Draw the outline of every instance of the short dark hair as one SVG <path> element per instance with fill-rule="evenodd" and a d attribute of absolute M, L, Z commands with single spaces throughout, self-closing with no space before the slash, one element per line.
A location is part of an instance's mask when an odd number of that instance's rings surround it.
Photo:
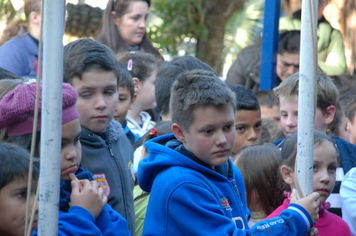
<path fill-rule="evenodd" d="M 64 47 L 64 66 L 63 81 L 68 83 L 72 83 L 72 79 L 76 76 L 81 80 L 83 73 L 87 72 L 91 70 L 101 70 L 106 71 L 113 72 L 117 78 L 119 83 L 120 74 L 119 63 L 116 58 L 115 54 L 106 46 L 98 42 L 88 38 L 84 38 L 72 42 L 68 44 Z"/>
<path fill-rule="evenodd" d="M 157 106 L 162 114 L 165 115 L 169 114 L 169 106 L 170 102 L 171 88 L 174 82 L 177 78 L 180 73 L 191 70 L 200 69 L 210 71 L 217 75 L 214 69 L 210 67 L 210 66 L 199 59 L 195 57 L 191 56 L 176 56 L 169 62 L 165 62 L 161 64 L 158 70 L 157 77 L 157 81 L 155 87 L 155 93 Z"/>
<path fill-rule="evenodd" d="M 0 191 L 4 187 L 9 184 L 15 180 L 24 178 L 29 173 L 30 159 L 30 155 L 28 151 L 18 145 L 11 143 L 0 143 Z M 38 161 L 39 160 L 35 158 L 33 169 L 32 176 L 37 181 L 39 174 Z"/>
<path fill-rule="evenodd" d="M 259 102 L 260 106 L 266 106 L 271 108 L 276 105 L 279 106 L 279 100 L 277 96 L 276 96 L 272 90 L 260 90 L 262 91 L 257 91 L 255 94 Z"/>
<path fill-rule="evenodd" d="M 215 107 L 220 109 L 227 106 L 231 106 L 235 112 L 236 108 L 235 99 L 235 95 L 221 79 L 216 76 L 213 72 L 204 70 L 192 70 L 181 73 L 172 86 L 170 104 L 170 108 L 172 120 L 173 123 L 177 123 L 181 128 L 183 130 L 187 131 L 192 122 L 194 122 L 194 111 L 199 108 L 204 107 Z"/>
<path fill-rule="evenodd" d="M 171 88 L 174 82 L 181 73 L 185 71 L 182 67 L 176 66 L 168 62 L 164 62 L 159 66 L 157 76 L 157 80 L 155 86 L 155 91 L 156 103 L 159 110 L 162 115 L 166 115 L 169 114 L 169 108 L 171 92 Z"/>
<path fill-rule="evenodd" d="M 298 30 L 293 30 L 289 31 L 281 31 L 279 34 L 278 53 L 279 54 L 287 53 L 294 54 L 300 54 L 300 31 Z"/>
<path fill-rule="evenodd" d="M 338 101 L 342 108 L 346 117 L 347 117 L 350 122 L 353 122 L 354 116 L 355 118 L 356 108 L 356 91 L 352 90 L 342 95 L 338 98 Z"/>
<path fill-rule="evenodd" d="M 229 84 L 228 86 L 235 95 L 236 111 L 243 110 L 260 110 L 260 106 L 256 96 L 252 91 L 252 90 L 248 88 L 245 86 L 238 84 Z"/>
<path fill-rule="evenodd" d="M 213 72 L 216 76 L 217 75 L 216 71 L 210 66 L 208 64 L 193 56 L 176 56 L 169 62 L 173 65 L 180 67 L 184 69 L 184 71 L 197 69 L 201 69 Z"/>
<path fill-rule="evenodd" d="M 131 96 L 131 100 L 133 97 L 135 92 L 134 90 L 134 86 L 133 79 L 130 72 L 128 71 L 126 67 L 121 64 L 119 65 L 120 71 L 120 80 L 118 86 L 118 87 L 127 88 L 129 91 Z"/>
<path fill-rule="evenodd" d="M 130 69 L 127 69 L 130 71 L 132 78 L 136 77 L 141 82 L 143 82 L 147 80 L 158 67 L 159 66 L 156 57 L 149 53 L 147 53 L 138 51 L 133 53 L 129 52 L 121 53 L 118 54 L 117 57 L 120 63 L 128 68 L 129 61 L 131 60 L 132 65 Z"/>

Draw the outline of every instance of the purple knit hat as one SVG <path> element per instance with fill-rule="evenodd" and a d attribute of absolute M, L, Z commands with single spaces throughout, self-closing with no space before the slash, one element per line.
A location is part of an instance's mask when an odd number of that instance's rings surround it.
<path fill-rule="evenodd" d="M 32 133 L 36 94 L 36 83 L 31 83 L 29 84 L 21 84 L 4 96 L 0 103 L 0 129 L 6 128 L 9 137 L 22 135 Z M 79 118 L 79 114 L 75 106 L 77 98 L 76 90 L 69 84 L 63 82 L 62 124 L 64 124 L 75 119 Z M 40 119 L 41 109 L 42 83 L 40 84 L 39 103 L 39 108 L 38 110 L 39 114 L 37 126 L 37 131 L 41 130 L 41 117 Z"/>

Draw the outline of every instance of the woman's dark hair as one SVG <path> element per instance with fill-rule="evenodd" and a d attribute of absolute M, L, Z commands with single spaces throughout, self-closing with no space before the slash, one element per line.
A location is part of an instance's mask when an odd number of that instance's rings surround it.
<path fill-rule="evenodd" d="M 151 0 L 109 0 L 106 8 L 104 12 L 101 24 L 98 30 L 96 35 L 96 39 L 110 48 L 116 53 L 130 51 L 130 47 L 129 46 L 120 35 L 116 25 L 115 24 L 113 19 L 112 12 L 115 12 L 118 17 L 122 18 L 128 11 L 132 2 L 146 2 L 150 8 Z M 139 48 L 145 52 L 150 53 L 157 57 L 159 60 L 163 61 L 163 58 L 156 48 L 155 49 L 148 39 L 146 32 L 140 44 L 139 43 Z"/>

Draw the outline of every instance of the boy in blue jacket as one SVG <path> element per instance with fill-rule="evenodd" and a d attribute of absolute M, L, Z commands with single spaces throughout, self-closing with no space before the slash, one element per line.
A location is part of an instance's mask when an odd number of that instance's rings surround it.
<path fill-rule="evenodd" d="M 306 235 L 318 218 L 317 211 L 319 193 L 314 193 L 303 199 L 297 200 L 296 192 L 293 193 L 293 203 L 276 218 L 256 224 L 253 228 L 249 229 L 247 223 L 250 217 L 250 212 L 247 207 L 244 184 L 241 174 L 228 158 L 234 145 L 235 133 L 235 98 L 233 92 L 214 73 L 202 70 L 193 70 L 182 73 L 173 84 L 170 104 L 173 134 L 160 136 L 145 143 L 149 155 L 139 163 L 138 180 L 141 189 L 151 193 L 142 235 L 279 235 Z"/>

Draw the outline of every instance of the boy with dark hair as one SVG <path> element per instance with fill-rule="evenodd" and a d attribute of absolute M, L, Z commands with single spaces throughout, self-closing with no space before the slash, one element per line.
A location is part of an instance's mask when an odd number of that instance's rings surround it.
<path fill-rule="evenodd" d="M 341 104 L 343 110 L 346 117 L 347 123 L 346 130 L 350 135 L 349 139 L 351 144 L 356 144 L 356 120 L 355 116 L 356 112 L 356 91 L 352 90 L 340 96 L 338 99 L 339 104 Z"/>
<path fill-rule="evenodd" d="M 262 118 L 270 118 L 274 120 L 279 124 L 280 120 L 279 103 L 278 97 L 276 96 L 272 90 L 261 90 L 263 91 L 258 91 L 255 93 L 260 105 L 261 115 Z"/>
<path fill-rule="evenodd" d="M 288 136 L 296 132 L 298 127 L 298 107 L 299 85 L 299 73 L 295 73 L 289 77 L 273 90 L 280 101 L 280 109 L 281 119 L 280 126 L 286 136 Z M 317 90 L 317 98 L 314 122 L 314 127 L 315 129 L 326 133 L 328 127 L 334 120 L 338 95 L 338 91 L 331 79 L 320 70 L 318 70 L 316 82 Z M 336 136 L 333 136 L 337 145 L 341 162 L 341 167 L 337 168 L 336 181 L 333 192 L 327 200 L 330 201 L 331 205 L 330 211 L 341 216 L 341 206 L 339 194 L 340 185 L 344 175 L 352 168 L 356 166 L 356 159 L 354 154 L 356 153 L 356 146 Z M 280 146 L 284 139 L 274 142 L 275 145 Z"/>
<path fill-rule="evenodd" d="M 26 222 L 25 223 L 26 213 L 26 200 L 28 184 L 28 179 L 30 160 L 30 154 L 24 149 L 17 144 L 7 143 L 0 143 L 0 223 L 0 235 L 9 235 L 20 236 L 24 235 Z M 31 213 L 35 200 L 35 196 L 39 174 L 38 162 L 33 166 L 30 205 L 29 203 Z M 37 204 L 33 223 L 31 227 L 31 235 L 37 226 L 38 205 Z"/>
<path fill-rule="evenodd" d="M 230 84 L 229 87 L 235 94 L 236 111 L 235 114 L 235 141 L 231 156 L 234 161 L 236 155 L 244 148 L 258 144 L 261 138 L 261 127 L 262 121 L 261 117 L 260 106 L 256 96 L 250 89 L 242 85 L 234 84 Z"/>
<path fill-rule="evenodd" d="M 259 90 L 260 81 L 264 79 L 264 75 L 260 73 L 261 62 L 262 44 L 256 44 L 244 48 L 238 55 L 236 60 L 229 69 L 226 80 L 226 84 L 242 84 L 249 88 L 255 92 Z M 293 30 L 291 31 L 280 31 L 279 38 L 278 51 L 276 64 L 277 84 L 278 84 L 289 76 L 298 71 L 299 71 L 300 36 L 300 30 Z"/>
<path fill-rule="evenodd" d="M 155 93 L 157 106 L 160 112 L 162 121 L 170 121 L 171 119 L 169 109 L 171 90 L 172 85 L 177 78 L 182 72 L 197 69 L 201 69 L 205 70 L 210 71 L 216 74 L 216 72 L 207 64 L 203 62 L 199 59 L 195 57 L 191 56 L 178 56 L 173 58 L 170 62 L 164 62 L 159 66 L 157 76 L 157 80 L 155 86 Z"/>
<path fill-rule="evenodd" d="M 121 125 L 116 121 L 113 118 L 118 101 L 118 86 L 120 74 L 119 64 L 114 53 L 106 46 L 96 41 L 89 39 L 81 39 L 70 43 L 64 47 L 64 82 L 69 82 L 75 89 L 78 94 L 78 98 L 76 106 L 80 114 L 80 121 L 82 128 L 80 139 L 82 146 L 83 155 L 81 165 L 93 173 L 94 178 L 103 189 L 105 194 L 108 199 L 108 203 L 128 221 L 129 229 L 134 234 L 135 224 L 135 220 L 133 200 L 133 189 L 134 185 L 130 171 L 130 167 L 132 163 L 133 153 L 132 147 L 123 130 Z"/>
<path fill-rule="evenodd" d="M 193 70 L 182 73 L 177 79 L 172 88 L 171 103 L 172 129 L 174 134 L 164 135 L 153 139 L 145 143 L 149 155 L 140 162 L 138 176 L 138 181 L 141 188 L 151 194 L 144 224 L 143 235 L 243 235 L 247 234 L 264 235 L 307 235 L 308 231 L 318 217 L 316 213 L 318 193 L 313 193 L 307 197 L 297 201 L 295 191 L 293 201 L 297 204 L 292 204 L 278 218 L 258 223 L 249 231 L 247 223 L 250 217 L 250 212 L 247 208 L 244 184 L 241 174 L 229 158 L 234 143 L 235 133 L 234 124 L 236 107 L 234 93 L 214 73 L 202 70 Z"/>
<path fill-rule="evenodd" d="M 132 132 L 128 127 L 126 117 L 129 109 L 131 109 L 136 99 L 137 94 L 136 96 L 134 89 L 134 83 L 131 75 L 127 68 L 121 64 L 120 65 L 120 79 L 118 87 L 118 93 L 119 95 L 118 102 L 114 116 L 114 119 L 119 122 L 122 126 L 127 137 L 131 143 L 133 145 L 135 144 L 140 137 Z"/>

